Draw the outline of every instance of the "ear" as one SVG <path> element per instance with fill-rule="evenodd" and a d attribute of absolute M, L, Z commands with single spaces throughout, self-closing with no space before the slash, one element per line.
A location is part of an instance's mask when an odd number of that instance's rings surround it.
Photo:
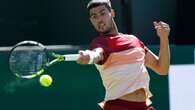
<path fill-rule="evenodd" d="M 115 9 L 111 9 L 111 14 L 113 18 L 114 16 L 115 18 L 116 14 L 114 10 Z"/>

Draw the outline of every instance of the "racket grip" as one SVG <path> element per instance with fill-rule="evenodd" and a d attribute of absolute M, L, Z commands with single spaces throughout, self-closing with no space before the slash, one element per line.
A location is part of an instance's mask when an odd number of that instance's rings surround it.
<path fill-rule="evenodd" d="M 79 56 L 79 54 L 66 54 L 68 55 L 64 55 L 65 61 L 76 61 Z"/>

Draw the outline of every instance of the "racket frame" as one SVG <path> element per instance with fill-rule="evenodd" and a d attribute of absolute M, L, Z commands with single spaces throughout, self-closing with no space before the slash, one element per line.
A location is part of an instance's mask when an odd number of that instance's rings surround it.
<path fill-rule="evenodd" d="M 26 40 L 27 41 L 22 41 L 14 45 L 13 48 L 12 47 L 9 53 L 8 59 L 9 63 L 9 69 L 11 73 L 12 73 L 19 78 L 28 79 L 34 78 L 39 75 L 40 75 L 45 72 L 45 67 L 41 67 L 43 68 L 39 70 L 31 75 L 28 75 L 24 76 L 18 74 L 20 73 L 16 73 L 12 71 L 10 64 L 10 58 L 13 51 L 13 50 L 19 46 L 26 44 L 26 45 L 29 44 L 30 44 L 41 47 L 46 54 L 44 55 L 46 55 L 46 59 L 47 61 L 45 62 L 48 62 L 48 55 L 46 49 L 46 47 L 42 44 L 38 42 L 34 41 Z"/>
<path fill-rule="evenodd" d="M 22 41 L 13 46 L 13 47 L 10 51 L 9 55 L 8 59 L 9 57 L 9 68 L 12 73 L 19 78 L 29 79 L 34 78 L 42 74 L 46 71 L 47 71 L 48 67 L 49 67 L 57 63 L 64 61 L 76 61 L 79 56 L 79 54 L 67 54 L 63 55 L 57 54 L 53 52 L 48 52 L 46 47 L 42 44 L 36 41 L 32 41 L 26 40 L 27 41 Z M 23 44 L 30 44 L 41 47 L 45 53 L 46 55 L 46 64 L 43 65 L 42 69 L 39 70 L 33 74 L 32 75 L 22 76 L 16 73 L 15 73 L 11 70 L 10 63 L 10 58 L 12 51 L 16 48 L 21 45 L 25 45 Z M 53 58 L 54 58 L 54 59 L 50 61 L 49 55 L 50 56 Z"/>

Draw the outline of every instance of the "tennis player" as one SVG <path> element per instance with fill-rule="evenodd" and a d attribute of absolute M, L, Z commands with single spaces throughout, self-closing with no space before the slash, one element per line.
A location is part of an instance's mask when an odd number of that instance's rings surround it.
<path fill-rule="evenodd" d="M 114 10 L 112 9 L 110 1 L 106 0 L 92 0 L 88 3 L 87 8 L 89 12 L 89 18 L 92 24 L 96 30 L 100 35 L 94 38 L 90 45 L 90 50 L 79 50 L 80 57 L 77 59 L 77 63 L 82 64 L 95 64 L 95 65 L 99 71 L 106 91 L 105 95 L 105 99 L 100 104 L 103 110 L 156 110 L 151 105 L 150 97 L 152 96 L 149 87 L 149 82 L 150 78 L 148 73 L 146 67 L 150 68 L 158 74 L 161 75 L 167 75 L 169 68 L 170 60 L 169 45 L 169 41 L 168 37 L 170 32 L 170 28 L 169 25 L 161 21 L 159 22 L 154 21 L 154 27 L 158 36 L 160 40 L 160 45 L 159 56 L 156 55 L 143 44 L 136 36 L 120 33 L 118 30 L 114 20 L 115 14 Z"/>

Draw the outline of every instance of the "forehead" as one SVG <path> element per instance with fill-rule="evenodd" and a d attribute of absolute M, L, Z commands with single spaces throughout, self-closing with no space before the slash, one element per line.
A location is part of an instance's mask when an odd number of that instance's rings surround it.
<path fill-rule="evenodd" d="M 99 13 L 99 12 L 107 10 L 108 12 L 108 10 L 105 5 L 102 5 L 94 7 L 89 10 L 89 14 L 92 14 Z"/>

